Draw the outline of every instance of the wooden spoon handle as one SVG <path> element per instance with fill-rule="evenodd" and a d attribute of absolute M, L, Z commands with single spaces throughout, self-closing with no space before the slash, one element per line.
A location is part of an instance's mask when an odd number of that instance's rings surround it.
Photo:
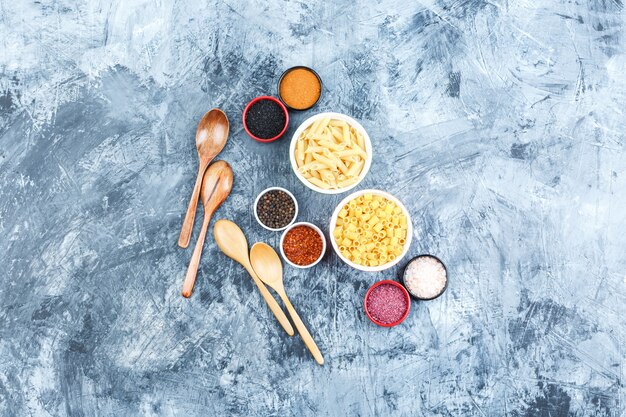
<path fill-rule="evenodd" d="M 324 365 L 324 359 L 320 351 L 306 327 L 296 312 L 294 308 L 284 292 L 280 295 L 299 333 L 305 344 L 319 365 Z"/>
<path fill-rule="evenodd" d="M 183 284 L 182 295 L 187 298 L 190 297 L 195 283 L 198 268 L 202 252 L 209 223 L 210 223 L 211 214 L 205 212 L 204 218 L 200 234 L 197 241 L 193 254 L 188 267 L 185 280 Z"/>
<path fill-rule="evenodd" d="M 178 240 L 178 245 L 183 248 L 187 248 L 189 244 L 193 227 L 202 181 L 204 173 L 209 165 L 202 162 L 199 163 L 199 168 L 196 180 L 191 197 Z"/>
<path fill-rule="evenodd" d="M 294 330 L 291 324 L 282 309 L 263 283 L 260 280 L 254 271 L 250 264 L 242 266 L 248 271 L 260 292 L 266 303 L 278 321 L 289 336 L 294 336 Z"/>

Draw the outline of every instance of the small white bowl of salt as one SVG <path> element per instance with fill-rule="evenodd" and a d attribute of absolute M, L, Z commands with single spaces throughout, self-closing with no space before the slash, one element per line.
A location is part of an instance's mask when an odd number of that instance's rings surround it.
<path fill-rule="evenodd" d="M 404 269 L 403 280 L 404 285 L 412 297 L 419 300 L 432 300 L 438 297 L 446 290 L 448 283 L 448 279 L 446 267 L 441 260 L 432 255 L 419 255 L 411 260 Z"/>

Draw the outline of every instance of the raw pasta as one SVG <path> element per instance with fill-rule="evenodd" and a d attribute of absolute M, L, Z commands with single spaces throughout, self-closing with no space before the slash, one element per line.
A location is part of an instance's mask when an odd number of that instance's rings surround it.
<path fill-rule="evenodd" d="M 343 120 L 323 118 L 315 121 L 300 134 L 295 147 L 295 158 L 299 173 L 311 183 L 323 189 L 340 189 L 351 185 L 357 182 L 364 167 L 367 156 L 364 138 L 360 132 Z"/>
<path fill-rule="evenodd" d="M 350 201 L 339 211 L 336 225 L 332 233 L 342 255 L 349 260 L 359 265 L 366 266 L 378 266 L 391 262 L 403 253 L 407 235 L 407 219 L 401 208 L 383 196 L 367 193 Z"/>

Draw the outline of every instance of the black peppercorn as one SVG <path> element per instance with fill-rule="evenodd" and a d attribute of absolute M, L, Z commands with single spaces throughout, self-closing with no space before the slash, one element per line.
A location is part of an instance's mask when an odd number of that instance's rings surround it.
<path fill-rule="evenodd" d="M 270 190 L 263 194 L 258 201 L 256 208 L 256 212 L 259 220 L 262 224 L 271 229 L 280 229 L 285 227 L 292 222 L 295 216 L 295 202 L 291 196 L 282 190 Z"/>

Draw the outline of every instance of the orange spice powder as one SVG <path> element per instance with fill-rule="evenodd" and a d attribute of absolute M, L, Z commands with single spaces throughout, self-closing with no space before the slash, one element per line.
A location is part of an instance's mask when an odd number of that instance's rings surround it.
<path fill-rule="evenodd" d="M 313 106 L 320 96 L 321 92 L 321 85 L 319 80 L 313 72 L 303 68 L 298 68 L 288 72 L 283 78 L 280 84 L 279 89 L 280 96 L 286 105 L 297 110 L 302 110 Z"/>

